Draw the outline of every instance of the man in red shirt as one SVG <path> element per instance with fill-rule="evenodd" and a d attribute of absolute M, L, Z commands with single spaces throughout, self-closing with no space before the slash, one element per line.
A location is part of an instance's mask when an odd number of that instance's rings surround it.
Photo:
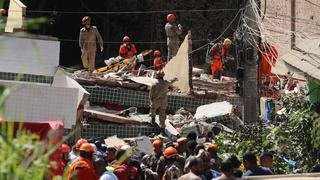
<path fill-rule="evenodd" d="M 81 145 L 80 150 L 80 157 L 77 161 L 72 164 L 69 170 L 68 175 L 68 180 L 74 180 L 72 179 L 83 180 L 98 180 L 98 176 L 96 175 L 95 170 L 93 164 L 93 159 L 92 161 L 94 151 L 94 147 L 90 144 L 89 143 L 85 143 Z"/>

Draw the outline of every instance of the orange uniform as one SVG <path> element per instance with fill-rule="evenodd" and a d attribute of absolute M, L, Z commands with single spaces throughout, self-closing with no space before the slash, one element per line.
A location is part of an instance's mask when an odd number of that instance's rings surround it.
<path fill-rule="evenodd" d="M 226 57 L 228 53 L 228 48 L 224 47 L 221 43 L 218 43 L 214 45 L 213 46 L 211 49 L 211 53 L 212 55 L 213 61 L 211 65 L 212 75 L 212 76 L 214 80 L 216 71 L 218 71 L 220 75 L 218 76 L 221 76 L 221 72 L 223 67 L 222 63 L 222 59 Z"/>
<path fill-rule="evenodd" d="M 137 50 L 134 44 L 125 44 L 125 43 L 121 45 L 119 51 L 120 56 L 124 59 L 130 58 L 137 54 Z"/>
<path fill-rule="evenodd" d="M 162 69 L 163 65 L 162 58 L 160 57 L 156 57 L 154 60 L 154 70 L 158 71 Z"/>
<path fill-rule="evenodd" d="M 263 47 L 261 47 L 262 53 L 262 73 L 265 77 L 269 77 L 271 74 L 271 70 L 272 66 L 274 66 L 276 62 L 278 55 L 278 53 L 275 47 L 270 45 L 266 45 Z"/>
<path fill-rule="evenodd" d="M 120 47 L 119 52 L 120 56 L 124 59 L 130 58 L 137 54 L 137 50 L 134 44 L 129 44 L 123 43 Z M 134 61 L 131 66 L 131 70 L 135 70 L 136 68 L 136 61 Z"/>
<path fill-rule="evenodd" d="M 68 180 L 74 180 L 72 179 L 83 180 L 97 180 L 99 179 L 95 172 L 93 165 L 93 163 L 89 160 L 85 158 L 79 158 L 76 162 L 72 164 L 69 170 L 68 175 Z"/>

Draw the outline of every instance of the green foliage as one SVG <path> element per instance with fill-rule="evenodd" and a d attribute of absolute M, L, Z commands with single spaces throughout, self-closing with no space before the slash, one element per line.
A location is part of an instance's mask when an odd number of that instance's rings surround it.
<path fill-rule="evenodd" d="M 49 149 L 53 149 L 45 142 L 40 140 L 38 135 L 37 135 L 21 130 L 21 124 L 16 133 L 17 133 L 16 138 L 14 135 L 14 124 L 9 122 L 7 123 L 1 122 L 0 139 L 0 179 L 13 179 L 22 180 L 26 179 L 41 180 L 45 179 L 49 173 L 50 162 L 49 164 L 49 156 L 53 151 L 48 152 Z M 0 116 L 1 118 L 4 111 L 4 103 L 6 98 L 11 91 L 2 87 L 0 89 Z"/>
<path fill-rule="evenodd" d="M 290 173 L 288 166 L 281 158 L 283 155 L 292 160 L 296 160 L 298 163 L 298 168 L 303 170 L 303 172 L 309 172 L 313 165 L 317 163 L 318 155 L 317 150 L 320 146 L 320 116 L 314 112 L 310 110 L 308 102 L 301 96 L 297 94 L 294 94 L 283 97 L 281 101 L 286 109 L 282 115 L 276 115 L 275 119 L 272 124 L 266 127 L 261 123 L 259 123 L 252 125 L 248 125 L 239 129 L 234 135 L 226 134 L 218 136 L 215 141 L 219 145 L 220 153 L 236 154 L 240 158 L 245 151 L 252 151 L 258 154 L 264 151 L 272 151 L 275 153 L 274 160 L 274 169 L 277 175 L 278 174 Z"/>

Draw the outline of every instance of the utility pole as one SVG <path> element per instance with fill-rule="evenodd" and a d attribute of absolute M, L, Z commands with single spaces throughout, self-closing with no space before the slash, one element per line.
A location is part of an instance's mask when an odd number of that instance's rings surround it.
<path fill-rule="evenodd" d="M 243 94 L 243 100 L 244 110 L 243 119 L 246 124 L 257 122 L 258 118 L 258 93 L 257 72 L 257 63 L 258 57 L 256 48 L 258 47 L 257 43 L 259 37 L 249 32 L 248 28 L 244 35 L 244 68 L 243 87 L 244 85 Z M 257 22 L 257 18 L 253 10 L 253 2 L 258 0 L 246 0 L 246 6 L 245 16 L 251 20 L 246 20 L 247 25 L 256 32 L 259 32 L 259 30 Z"/>

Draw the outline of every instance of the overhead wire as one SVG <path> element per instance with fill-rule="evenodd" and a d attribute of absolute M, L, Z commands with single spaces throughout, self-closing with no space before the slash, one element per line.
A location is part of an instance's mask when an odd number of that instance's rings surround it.
<path fill-rule="evenodd" d="M 260 35 L 256 33 L 258 32 L 256 31 L 252 31 L 255 29 L 253 29 L 247 25 L 245 23 L 246 28 L 250 31 L 251 36 L 254 35 Z M 302 73 L 306 73 L 313 72 L 319 69 L 319 67 L 316 67 L 312 68 Z M 288 53 L 300 59 L 301 58 L 297 56 L 291 52 L 290 51 L 289 49 Z M 250 45 L 255 48 L 258 52 L 259 51 L 261 50 L 253 44 Z M 261 28 L 260 30 L 264 27 L 263 26 L 261 22 L 258 27 Z M 251 37 L 251 40 L 253 40 L 255 39 Z M 257 5 L 256 8 L 258 9 Z M 262 32 L 263 32 L 263 31 L 259 31 Z M 268 39 L 267 41 L 269 41 Z M 271 41 L 272 43 L 272 40 Z"/>
<path fill-rule="evenodd" d="M 168 10 L 150 11 L 116 11 L 110 12 L 112 11 L 107 12 L 103 12 L 83 11 L 54 11 L 36 10 L 27 10 L 27 12 L 31 13 L 56 14 L 110 14 L 108 15 L 117 14 L 146 14 L 165 13 L 185 13 L 204 12 L 213 12 L 232 11 L 236 11 L 240 9 L 230 8 L 222 8 L 220 9 L 199 9 L 181 10 Z M 8 12 L 15 12 L 15 10 L 11 10 Z"/>

